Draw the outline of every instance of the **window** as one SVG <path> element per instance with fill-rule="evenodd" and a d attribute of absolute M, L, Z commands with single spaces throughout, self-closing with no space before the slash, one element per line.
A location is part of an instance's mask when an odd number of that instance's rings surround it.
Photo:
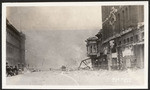
<path fill-rule="evenodd" d="M 129 11 L 128 13 L 128 8 L 126 6 L 126 17 L 128 21 L 129 19 L 129 13 L 128 15 Z"/>
<path fill-rule="evenodd" d="M 144 32 L 142 32 L 141 35 L 142 39 L 144 39 Z"/>
<path fill-rule="evenodd" d="M 132 19 L 131 18 L 131 13 L 130 15 L 131 11 L 131 6 L 128 6 L 128 20 Z"/>
<path fill-rule="evenodd" d="M 137 42 L 139 38 L 137 34 L 135 37 L 135 41 Z"/>
<path fill-rule="evenodd" d="M 118 45 L 121 45 L 121 41 L 119 41 Z"/>
<path fill-rule="evenodd" d="M 96 45 L 94 45 L 94 52 L 96 52 Z"/>
<path fill-rule="evenodd" d="M 122 27 L 124 31 L 125 27 L 125 18 L 124 11 L 122 11 L 122 16 L 123 14 L 122 21 L 122 26 L 124 27 Z"/>
<path fill-rule="evenodd" d="M 126 44 L 126 39 L 124 39 L 124 44 Z"/>
<path fill-rule="evenodd" d="M 127 38 L 127 43 L 129 43 L 129 38 Z"/>
<path fill-rule="evenodd" d="M 131 42 L 133 42 L 133 37 L 130 37 Z"/>
<path fill-rule="evenodd" d="M 92 46 L 90 46 L 90 53 L 92 53 Z"/>

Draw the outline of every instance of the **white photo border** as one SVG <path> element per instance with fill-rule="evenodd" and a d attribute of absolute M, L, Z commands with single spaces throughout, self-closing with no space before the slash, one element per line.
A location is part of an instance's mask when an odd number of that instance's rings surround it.
<path fill-rule="evenodd" d="M 15 3 L 16 2 L 10 3 L 2 3 L 2 88 L 5 89 L 114 89 L 112 88 L 119 89 L 137 89 L 141 88 L 145 89 L 148 88 L 148 33 L 148 19 L 149 21 L 148 14 L 148 1 L 125 1 L 127 2 L 121 1 L 115 2 L 40 2 L 32 3 L 34 2 L 18 3 L 19 2 Z M 144 5 L 144 32 L 146 32 L 144 36 L 144 55 L 145 60 L 144 61 L 144 85 L 142 86 L 119 86 L 121 85 L 115 86 L 108 86 L 110 85 L 103 86 L 105 85 L 97 86 L 58 86 L 40 85 L 35 85 L 37 86 L 31 85 L 6 85 L 6 63 L 5 65 L 6 61 L 6 7 L 10 6 L 14 7 L 27 6 L 25 7 L 34 6 L 101 6 L 103 5 L 107 6 L 112 5 Z"/>

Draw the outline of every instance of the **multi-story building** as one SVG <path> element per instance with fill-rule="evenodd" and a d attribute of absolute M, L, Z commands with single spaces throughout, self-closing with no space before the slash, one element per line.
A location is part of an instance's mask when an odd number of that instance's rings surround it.
<path fill-rule="evenodd" d="M 25 35 L 21 32 L 17 31 L 17 30 L 12 24 L 11 25 L 7 19 L 6 26 L 6 60 L 8 64 L 9 65 L 14 66 L 18 66 L 18 67 L 23 69 L 23 68 L 25 65 Z"/>
<path fill-rule="evenodd" d="M 92 68 L 94 68 L 98 66 L 97 61 L 97 39 L 99 38 L 95 37 L 89 37 L 86 41 L 87 43 L 86 47 L 87 45 L 87 56 L 90 57 L 92 65 Z"/>
<path fill-rule="evenodd" d="M 96 40 L 97 44 L 97 52 L 98 68 L 117 69 L 122 69 L 135 67 L 144 68 L 144 6 L 140 5 L 142 6 L 138 5 L 139 6 L 133 5 L 135 6 L 102 6 L 102 22 L 103 20 L 102 28 L 98 33 L 96 36 L 99 38 Z"/>

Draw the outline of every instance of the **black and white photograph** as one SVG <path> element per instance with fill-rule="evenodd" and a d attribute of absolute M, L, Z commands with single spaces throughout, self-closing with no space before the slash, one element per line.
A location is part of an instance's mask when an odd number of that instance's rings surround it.
<path fill-rule="evenodd" d="M 148 2 L 144 1 L 137 1 L 133 2 L 95 2 L 65 2 L 61 3 L 57 2 L 45 3 L 2 3 L 2 68 L 2 83 L 3 88 L 12 89 L 16 89 L 20 88 L 25 89 L 36 89 L 38 88 L 49 89 L 53 88 L 57 89 L 62 88 L 89 89 L 126 88 L 148 88 Z"/>

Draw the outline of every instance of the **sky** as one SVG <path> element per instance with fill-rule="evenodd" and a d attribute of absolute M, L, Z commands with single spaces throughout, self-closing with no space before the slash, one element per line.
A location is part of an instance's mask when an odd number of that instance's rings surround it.
<path fill-rule="evenodd" d="M 101 7 L 99 6 L 47 6 L 43 7 L 41 6 L 38 6 L 34 7 L 7 7 L 7 15 L 6 13 L 7 18 L 10 22 L 12 24 L 18 29 L 16 30 L 23 32 L 26 36 L 25 47 L 26 51 L 25 55 L 26 63 L 30 65 L 30 66 L 44 68 L 59 68 L 63 65 L 64 65 L 70 68 L 74 68 L 78 67 L 81 61 L 82 60 L 87 58 L 86 51 L 86 44 L 85 40 L 90 37 L 95 36 L 101 28 L 102 27 L 101 22 Z"/>

